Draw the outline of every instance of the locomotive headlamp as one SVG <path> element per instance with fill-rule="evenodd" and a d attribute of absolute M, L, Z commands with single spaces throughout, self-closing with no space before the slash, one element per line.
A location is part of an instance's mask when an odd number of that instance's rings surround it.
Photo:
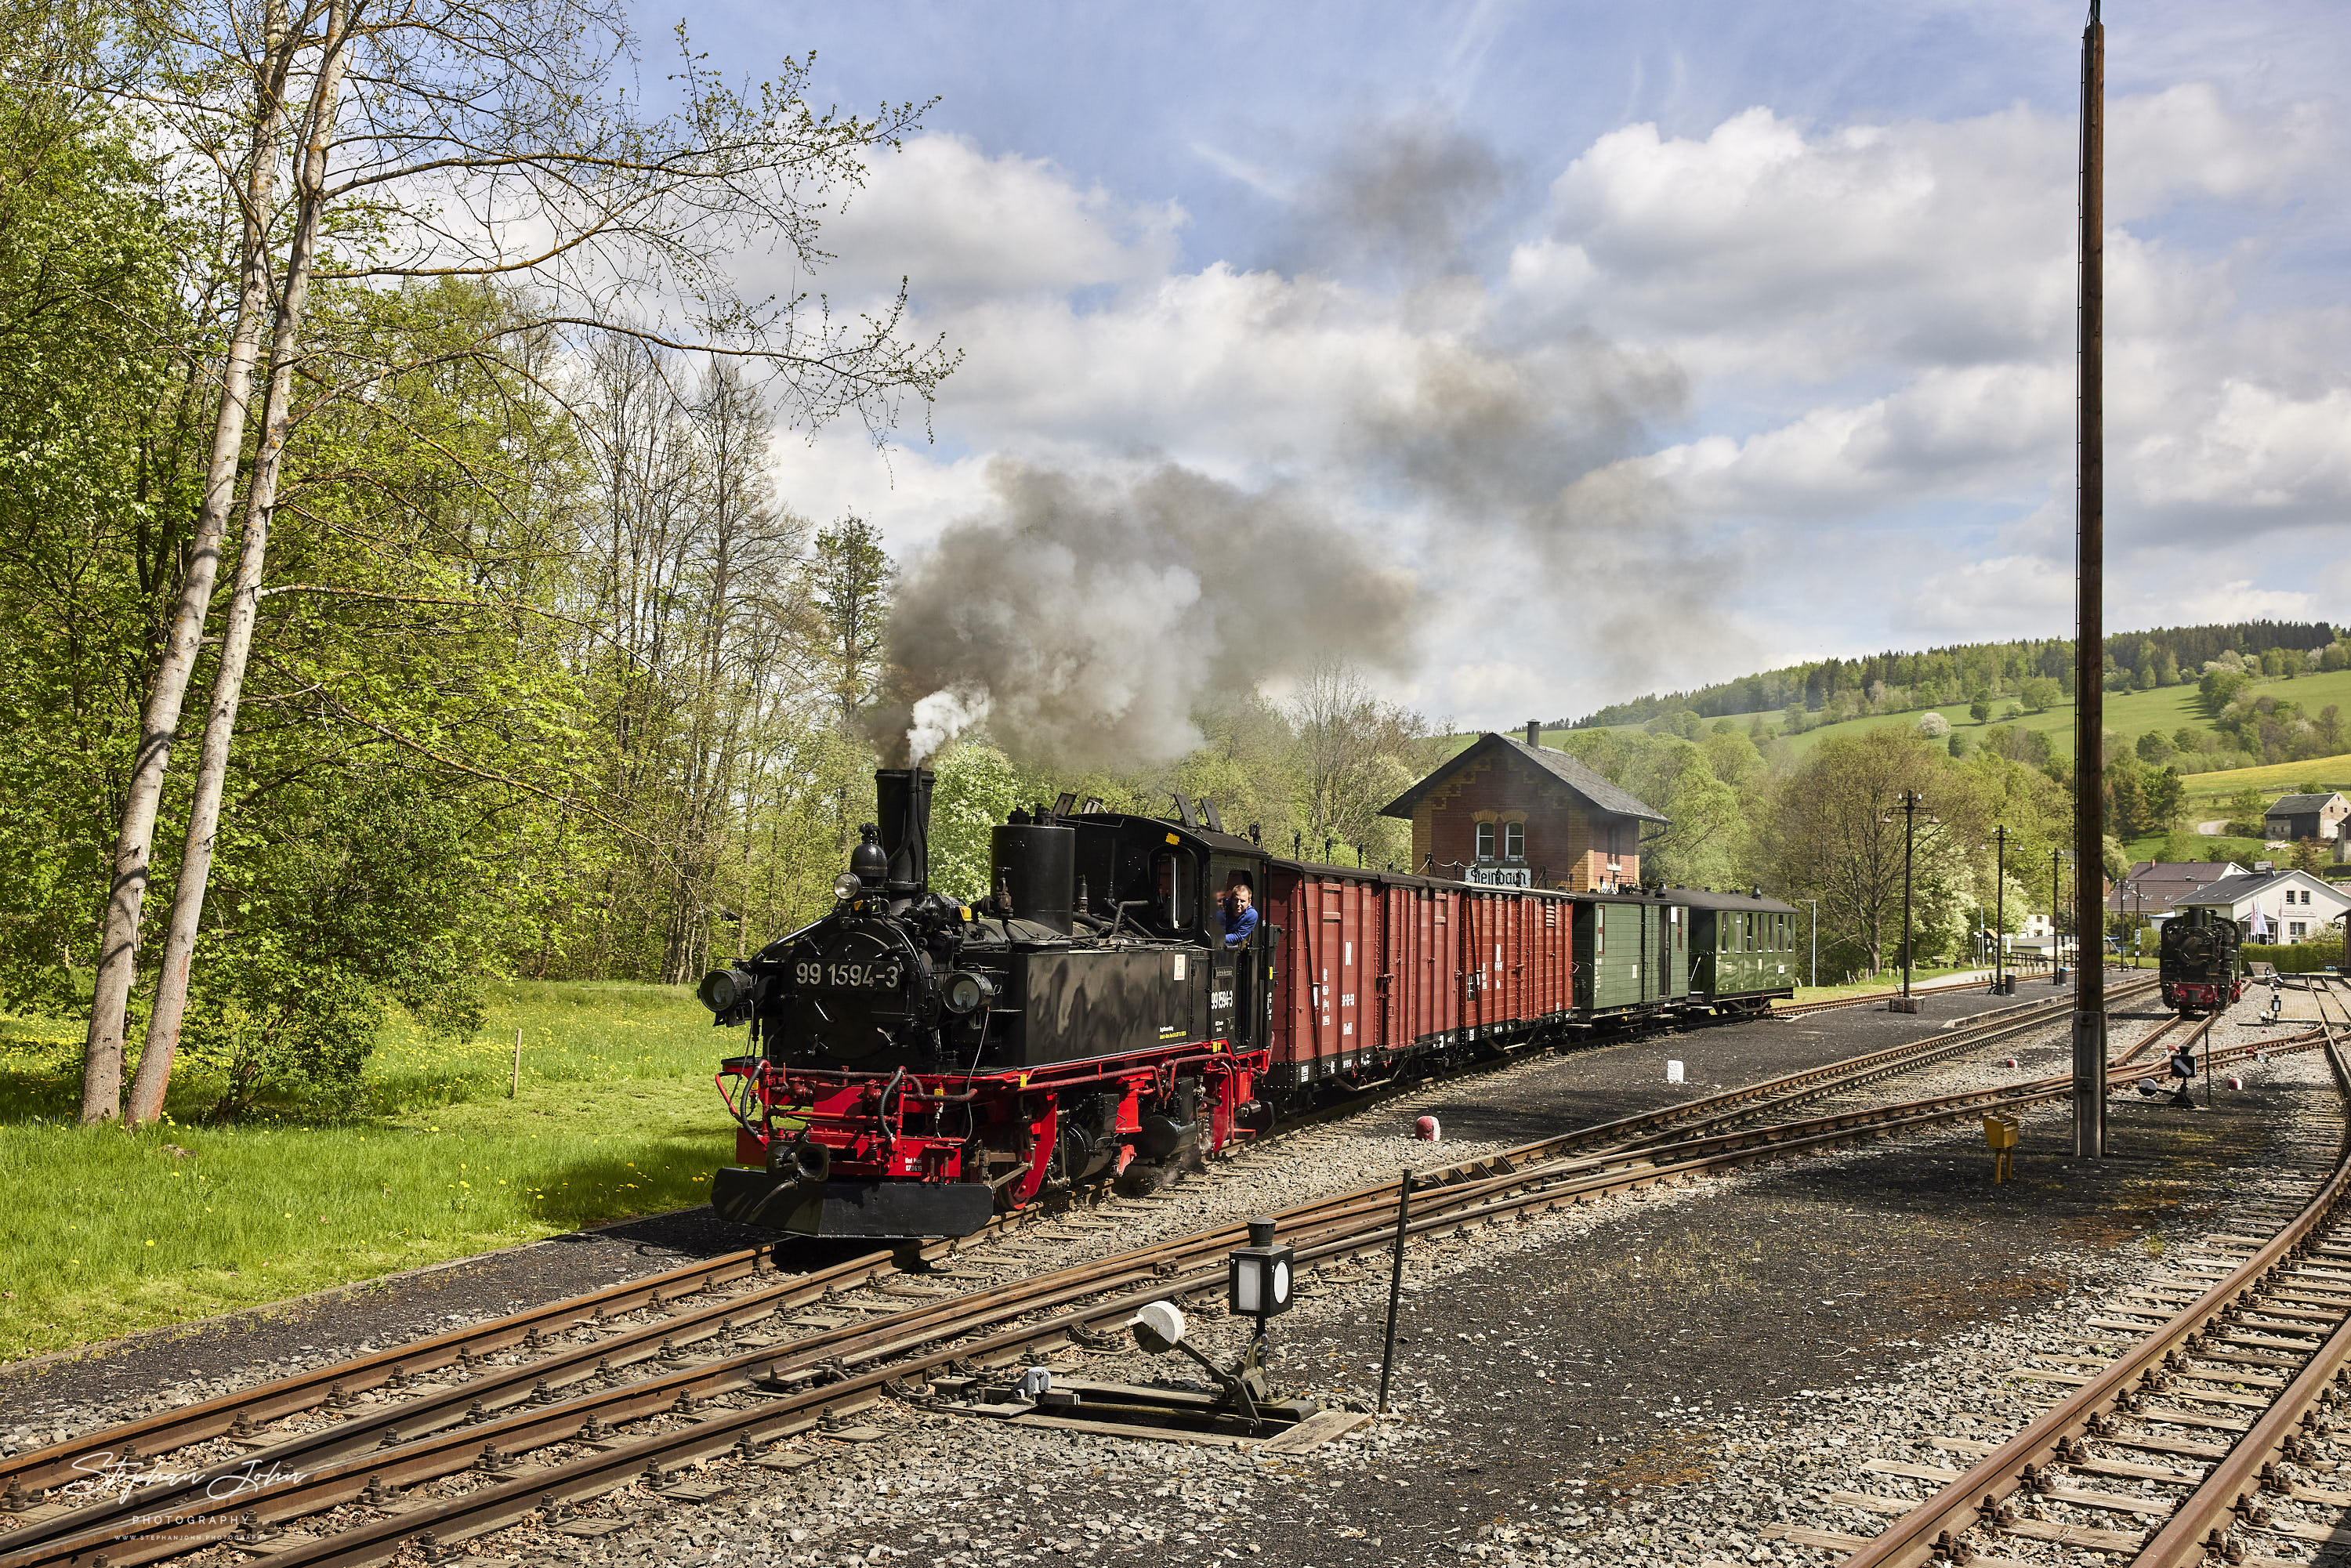
<path fill-rule="evenodd" d="M 836 878 L 833 888 L 837 899 L 846 901 L 854 898 L 862 890 L 863 885 L 860 878 L 853 873 L 845 872 Z"/>
<path fill-rule="evenodd" d="M 942 988 L 942 1001 L 949 1011 L 960 1015 L 971 1013 L 983 1006 L 994 994 L 995 988 L 991 981 L 979 975 L 958 971 L 948 976 Z"/>
<path fill-rule="evenodd" d="M 1288 1310 L 1292 1305 L 1292 1248 L 1274 1245 L 1275 1220 L 1259 1217 L 1249 1221 L 1249 1246 L 1230 1253 L 1228 1277 L 1230 1309 L 1235 1313 L 1262 1320 Z"/>
<path fill-rule="evenodd" d="M 722 1018 L 750 998 L 757 985 L 756 977 L 739 970 L 729 968 L 712 971 L 706 974 L 697 987 L 697 998 L 713 1013 Z"/>

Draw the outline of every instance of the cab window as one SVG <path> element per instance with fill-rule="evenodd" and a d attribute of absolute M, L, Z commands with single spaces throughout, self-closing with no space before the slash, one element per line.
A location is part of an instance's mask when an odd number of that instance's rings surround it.
<path fill-rule="evenodd" d="M 1174 850 L 1162 850 L 1154 858 L 1155 915 L 1159 923 L 1169 931 L 1182 931 L 1192 925 L 1195 902 L 1194 875 L 1191 855 Z"/>

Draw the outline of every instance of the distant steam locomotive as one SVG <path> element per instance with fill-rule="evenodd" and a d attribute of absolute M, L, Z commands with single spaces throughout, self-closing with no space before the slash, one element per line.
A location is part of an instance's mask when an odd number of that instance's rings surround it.
<path fill-rule="evenodd" d="M 2196 907 L 2163 923 L 2160 940 L 2159 983 L 2163 1003 L 2186 1016 L 2217 1010 L 2238 1000 L 2241 993 L 2241 946 L 2245 934 L 2237 923 Z"/>
<path fill-rule="evenodd" d="M 991 835 L 991 896 L 974 907 L 928 890 L 930 772 L 888 768 L 877 774 L 880 821 L 852 852 L 834 912 L 702 981 L 699 996 L 721 1025 L 750 1025 L 752 1051 L 723 1061 L 718 1083 L 738 1124 L 737 1164 L 716 1173 L 712 1201 L 727 1218 L 814 1236 L 962 1235 L 1044 1193 L 1112 1180 L 1151 1185 L 1320 1098 L 1604 1027 L 1697 1011 L 1754 1012 L 1792 993 L 1795 911 L 1760 895 L 1658 890 L 1615 895 L 1486 886 L 1279 859 L 1178 794 L 1175 821 L 1057 807 L 1017 813 Z M 1262 920 L 1245 942 L 1228 943 L 1216 914 L 1236 885 L 1250 889 Z"/>

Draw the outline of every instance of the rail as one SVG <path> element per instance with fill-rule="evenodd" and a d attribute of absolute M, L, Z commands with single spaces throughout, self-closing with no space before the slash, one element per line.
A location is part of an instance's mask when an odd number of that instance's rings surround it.
<path fill-rule="evenodd" d="M 880 1318 L 775 1343 L 744 1343 L 769 1316 L 825 1292 L 821 1274 L 754 1284 L 753 1297 L 708 1302 L 680 1320 L 628 1330 L 611 1342 L 561 1344 L 530 1365 L 496 1369 L 470 1385 L 419 1391 L 400 1406 L 277 1442 L 114 1502 L 35 1517 L 0 1539 L 0 1568 L 131 1567 L 221 1541 L 267 1545 L 273 1564 L 373 1563 L 412 1539 L 440 1546 L 640 1479 L 657 1491 L 670 1466 L 729 1451 L 755 1458 L 764 1442 L 810 1429 L 956 1362 L 1032 1354 L 1153 1299 L 1221 1288 L 1225 1255 L 1245 1232 L 1225 1226 L 1006 1285 L 901 1308 Z M 2063 1078 L 1826 1116 L 1656 1147 L 1617 1146 L 1567 1158 L 1568 1139 L 1540 1140 L 1490 1159 L 1457 1165 L 1428 1185 L 1410 1232 L 1440 1233 L 1920 1128 L 1983 1109 L 2060 1098 L 2071 1091 Z M 1280 1218 L 1301 1266 L 1384 1249 L 1394 1242 L 1395 1184 L 1384 1182 L 1298 1207 Z M 246 1498 L 243 1518 L 225 1522 L 205 1492 L 224 1477 L 250 1466 L 302 1473 L 286 1485 Z M 382 1514 L 325 1536 L 270 1535 L 290 1523 L 355 1506 Z M 475 1490 L 457 1499 L 402 1498 L 405 1489 L 464 1472 Z M 654 1417 L 684 1418 L 685 1428 L 630 1437 L 621 1427 Z M 858 1259 L 858 1285 L 888 1293 L 892 1270 Z M 523 1456 L 583 1445 L 591 1451 L 546 1465 Z M 1752 1115 L 1752 1101 L 1720 1095 L 1726 1119 Z M 2165 1071 L 2159 1064 L 2117 1072 L 2118 1083 Z M 1857 1060 L 1865 1074 L 1883 1071 L 1882 1051 Z M 709 1408 L 726 1398 L 750 1401 L 738 1408 Z M 88 1456 L 103 1437 L 73 1446 Z M 652 1375 L 622 1382 L 629 1366 Z"/>
<path fill-rule="evenodd" d="M 2241 1364 L 2198 1370 L 2219 1344 L 2244 1339 L 2237 1326 L 2253 1320 L 2265 1352 L 2308 1351 L 2308 1358 L 2242 1437 L 2219 1456 L 2162 1522 L 2139 1533 L 2069 1527 L 2073 1544 L 2105 1551 L 2130 1550 L 2135 1568 L 2179 1568 L 2211 1561 L 2245 1561 L 2246 1545 L 2231 1534 L 2257 1535 L 2270 1523 L 2262 1498 L 2295 1490 L 2276 1466 L 2300 1456 L 2302 1437 L 2351 1357 L 2351 1272 L 2314 1269 L 2321 1234 L 2334 1230 L 2351 1197 L 2351 1067 L 2323 1000 L 2318 1030 L 2288 1040 L 2319 1040 L 2346 1104 L 2346 1137 L 2334 1171 L 2303 1208 L 2227 1274 L 2091 1379 L 1844 1560 L 1844 1568 L 1905 1568 L 1930 1562 L 1985 1561 L 2005 1537 L 2053 1538 L 2010 1502 L 2022 1493 L 2028 1510 L 2046 1497 L 2090 1511 L 2105 1510 L 2141 1529 L 2147 1497 L 2095 1492 L 2059 1480 L 2067 1474 L 2134 1474 L 2090 1450 L 2090 1443 L 2132 1445 L 2126 1428 L 2144 1413 L 2157 1418 L 2179 1412 L 2148 1405 L 2157 1394 L 2193 1404 L 2200 1384 L 2242 1386 Z M 2341 1310 L 2287 1306 L 2277 1316 L 2282 1291 L 2303 1301 L 2332 1296 Z M 2312 1319 L 2335 1319 L 2323 1343 L 2314 1343 Z M 2140 1437 L 2136 1445 L 2182 1453 L 2182 1445 Z M 2199 1426 L 2225 1429 L 2233 1423 L 2205 1420 Z"/>

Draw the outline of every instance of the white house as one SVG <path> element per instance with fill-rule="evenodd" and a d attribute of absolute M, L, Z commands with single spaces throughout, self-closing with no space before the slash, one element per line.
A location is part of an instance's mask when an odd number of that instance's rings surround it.
<path fill-rule="evenodd" d="M 2199 907 L 2210 909 L 2231 919 L 2252 923 L 2255 940 L 2290 944 L 2322 936 L 2351 909 L 2351 894 L 2308 873 L 2292 870 L 2252 873 L 2229 877 L 2175 902 L 2174 912 Z"/>

